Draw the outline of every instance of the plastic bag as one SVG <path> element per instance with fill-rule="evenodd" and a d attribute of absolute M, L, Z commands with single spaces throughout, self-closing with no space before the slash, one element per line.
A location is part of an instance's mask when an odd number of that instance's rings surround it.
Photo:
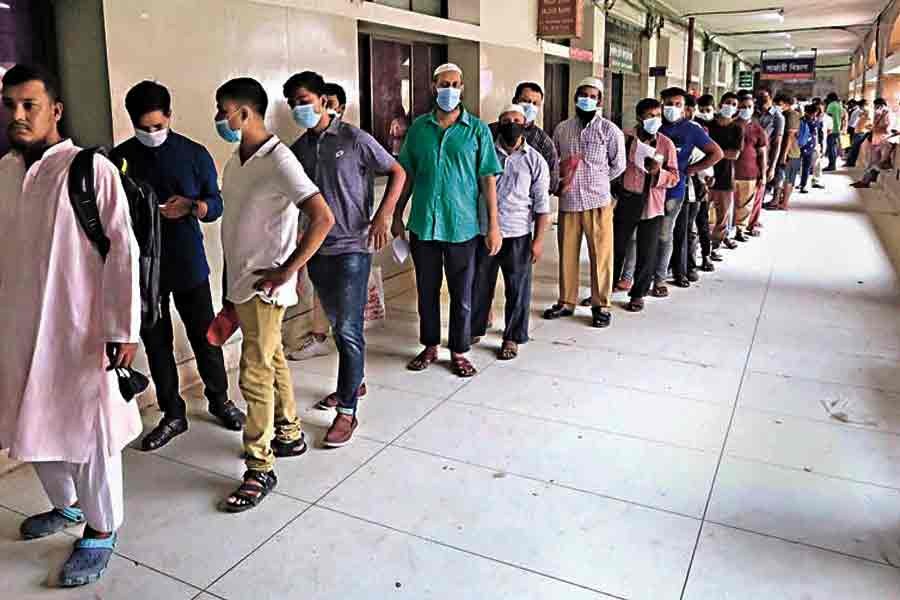
<path fill-rule="evenodd" d="M 368 294 L 364 314 L 365 328 L 369 328 L 382 323 L 386 320 L 386 308 L 384 286 L 382 272 L 382 268 L 377 266 L 373 266 L 370 272 L 368 284 Z"/>

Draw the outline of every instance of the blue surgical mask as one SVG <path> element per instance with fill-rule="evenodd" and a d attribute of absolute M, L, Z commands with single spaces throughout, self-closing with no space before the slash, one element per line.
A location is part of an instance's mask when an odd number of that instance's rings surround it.
<path fill-rule="evenodd" d="M 597 99 L 584 96 L 579 96 L 576 100 L 576 107 L 585 112 L 596 112 L 598 105 L 598 101 Z"/>
<path fill-rule="evenodd" d="M 670 106 L 668 105 L 663 107 L 663 115 L 666 121 L 673 123 L 677 122 L 681 120 L 683 116 L 683 108 L 678 106 Z"/>
<path fill-rule="evenodd" d="M 748 121 L 752 119 L 754 112 L 753 108 L 741 108 L 738 112 L 738 117 L 742 120 Z"/>
<path fill-rule="evenodd" d="M 539 108 L 535 105 L 531 103 L 520 103 L 525 113 L 526 123 L 530 123 L 535 122 L 537 118 L 539 113 Z"/>
<path fill-rule="evenodd" d="M 730 105 L 724 105 L 720 107 L 719 112 L 720 115 L 725 118 L 732 118 L 737 111 L 737 107 Z"/>
<path fill-rule="evenodd" d="M 298 126 L 305 129 L 309 129 L 315 127 L 319 122 L 321 118 L 321 114 L 315 112 L 315 108 L 313 104 L 296 105 L 292 110 L 292 115 L 294 120 Z"/>
<path fill-rule="evenodd" d="M 459 106 L 462 94 L 462 90 L 459 88 L 446 87 L 437 89 L 437 105 L 445 112 L 452 112 Z"/>
<path fill-rule="evenodd" d="M 645 132 L 650 135 L 654 135 L 658 132 L 662 125 L 662 117 L 651 117 L 653 118 L 644 119 L 642 122 L 642 127 Z"/>
<path fill-rule="evenodd" d="M 222 139 L 229 143 L 238 143 L 241 139 L 241 129 L 233 130 L 228 123 L 228 117 L 215 122 L 216 128 L 218 133 Z"/>
<path fill-rule="evenodd" d="M 769 108 L 769 113 L 772 115 L 774 115 L 780 112 L 780 108 L 778 106 L 774 105 L 773 106 Z"/>

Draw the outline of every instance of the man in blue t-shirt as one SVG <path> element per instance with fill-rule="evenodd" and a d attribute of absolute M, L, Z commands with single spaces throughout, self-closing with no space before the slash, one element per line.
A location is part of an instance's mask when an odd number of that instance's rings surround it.
<path fill-rule="evenodd" d="M 700 126 L 685 117 L 684 110 L 687 91 L 675 87 L 662 90 L 663 114 L 664 123 L 660 131 L 674 142 L 677 150 L 680 181 L 676 186 L 668 190 L 665 209 L 665 215 L 661 232 L 653 296 L 660 298 L 669 296 L 665 283 L 673 253 L 673 244 L 679 248 L 679 254 L 676 258 L 675 283 L 678 287 L 689 287 L 690 283 L 686 276 L 687 268 L 687 227 L 676 231 L 675 224 L 682 207 L 686 193 L 686 183 L 690 176 L 713 166 L 723 158 L 723 151 L 707 134 Z M 690 160 L 695 149 L 701 150 L 705 155 L 702 160 L 695 161 Z"/>

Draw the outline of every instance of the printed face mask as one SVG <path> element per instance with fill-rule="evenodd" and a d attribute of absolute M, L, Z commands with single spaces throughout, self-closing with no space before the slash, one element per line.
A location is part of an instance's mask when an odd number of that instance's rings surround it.
<path fill-rule="evenodd" d="M 135 136 L 141 144 L 147 147 L 153 148 L 161 146 L 166 140 L 170 130 L 167 128 L 153 132 L 149 132 L 139 129 L 135 129 Z"/>

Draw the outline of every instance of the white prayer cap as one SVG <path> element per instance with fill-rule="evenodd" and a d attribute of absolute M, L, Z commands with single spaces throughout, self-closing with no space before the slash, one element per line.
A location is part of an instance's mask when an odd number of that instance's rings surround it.
<path fill-rule="evenodd" d="M 519 104 L 510 104 L 503 109 L 500 114 L 500 117 L 508 113 L 518 113 L 524 117 L 525 113 L 523 107 Z"/>
<path fill-rule="evenodd" d="M 437 68 L 434 72 L 433 77 L 435 79 L 440 75 L 447 72 L 456 72 L 460 74 L 460 77 L 462 77 L 463 73 L 460 67 L 453 63 L 445 63 Z"/>
<path fill-rule="evenodd" d="M 585 87 L 594 87 L 602 92 L 604 88 L 603 80 L 593 77 L 587 77 L 582 79 L 578 85 L 578 88 Z"/>

